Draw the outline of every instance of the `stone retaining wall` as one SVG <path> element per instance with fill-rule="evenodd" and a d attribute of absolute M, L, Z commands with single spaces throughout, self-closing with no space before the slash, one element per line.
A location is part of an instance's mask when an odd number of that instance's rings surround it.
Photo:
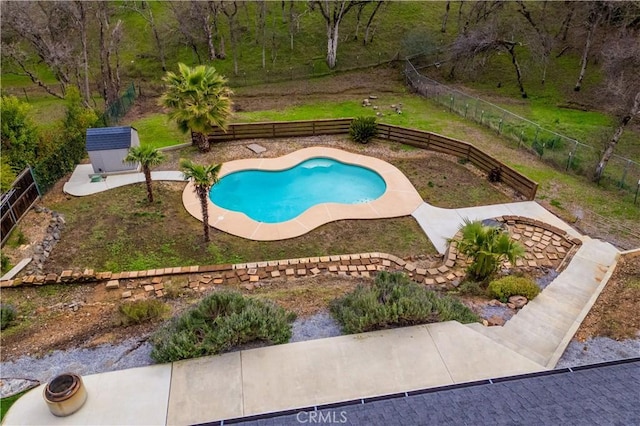
<path fill-rule="evenodd" d="M 381 270 L 406 272 L 413 281 L 430 286 L 438 286 L 444 288 L 457 286 L 465 274 L 468 260 L 457 252 L 454 241 L 445 255 L 440 266 L 432 268 L 421 267 L 419 263 L 408 261 L 391 254 L 377 252 L 267 261 L 249 263 L 178 267 L 116 273 L 108 272 L 96 272 L 92 269 L 78 270 L 66 270 L 59 274 L 35 274 L 0 282 L 0 287 L 6 288 L 27 285 L 41 285 L 59 283 L 107 282 L 107 288 L 120 288 L 120 280 L 129 280 L 128 290 L 123 297 L 134 297 L 138 286 L 146 294 L 154 294 L 159 297 L 163 296 L 162 276 L 188 275 L 187 287 L 196 288 L 203 284 L 229 284 L 254 285 L 265 279 L 313 276 L 323 273 L 331 273 L 335 275 L 369 277 Z M 504 224 L 513 238 L 523 244 L 526 250 L 525 257 L 512 265 L 505 263 L 502 268 L 510 269 L 514 266 L 520 269 L 553 268 L 559 272 L 568 262 L 581 243 L 579 239 L 573 238 L 561 230 L 541 222 L 517 216 L 503 216 L 494 219 Z"/>

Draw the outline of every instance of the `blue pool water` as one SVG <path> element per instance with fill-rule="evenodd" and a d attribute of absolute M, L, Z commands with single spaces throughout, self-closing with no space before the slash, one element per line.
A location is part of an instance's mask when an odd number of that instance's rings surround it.
<path fill-rule="evenodd" d="M 278 171 L 248 170 L 235 172 L 225 176 L 212 188 L 209 195 L 213 203 L 223 208 L 243 213 L 256 221 L 268 223 L 277 223 L 293 219 L 314 205 L 325 203 L 334 203 L 353 204 L 364 203 L 377 199 L 386 191 L 386 183 L 379 174 L 367 168 L 346 164 L 329 158 L 314 158 L 305 161 L 289 169 Z"/>

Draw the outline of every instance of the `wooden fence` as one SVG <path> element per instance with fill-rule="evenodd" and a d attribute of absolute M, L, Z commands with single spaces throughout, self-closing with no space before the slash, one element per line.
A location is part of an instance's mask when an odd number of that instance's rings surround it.
<path fill-rule="evenodd" d="M 217 129 L 212 133 L 208 135 L 209 143 L 242 139 L 263 138 L 296 137 L 303 137 L 319 135 L 336 134 L 344 134 L 348 133 L 350 124 L 352 120 L 351 118 L 341 119 L 313 120 L 303 121 L 281 122 L 243 123 L 229 125 L 226 133 L 221 130 Z"/>
<path fill-rule="evenodd" d="M 488 172 L 498 169 L 500 174 L 500 180 L 530 200 L 534 200 L 537 190 L 538 184 L 507 165 L 486 154 L 471 144 L 434 133 L 411 129 L 385 124 L 378 124 L 378 137 L 416 147 L 452 155 L 467 160 L 484 172 Z"/>
<path fill-rule="evenodd" d="M 430 132 L 378 123 L 379 138 L 420 148 L 444 153 L 467 160 L 486 173 L 499 169 L 500 180 L 530 200 L 535 198 L 538 184 L 507 165 L 486 154 L 471 144 Z M 208 135 L 210 143 L 226 141 L 259 138 L 304 137 L 327 134 L 348 134 L 352 118 L 336 119 L 282 122 L 244 123 L 230 125 L 225 133 L 220 129 Z"/>
<path fill-rule="evenodd" d="M 39 198 L 40 194 L 31 168 L 25 168 L 16 179 L 12 185 L 11 189 L 2 195 L 0 207 L 1 217 L 0 223 L 1 231 L 1 244 L 4 244 L 13 229 Z"/>

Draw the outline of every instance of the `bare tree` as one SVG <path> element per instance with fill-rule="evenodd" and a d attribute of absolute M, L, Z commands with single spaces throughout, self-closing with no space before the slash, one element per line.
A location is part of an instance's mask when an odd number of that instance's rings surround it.
<path fill-rule="evenodd" d="M 167 70 L 166 65 L 166 58 L 164 44 L 160 36 L 160 32 L 156 23 L 151 6 L 146 0 L 141 0 L 139 4 L 135 1 L 124 2 L 123 7 L 135 12 L 139 15 L 148 23 L 153 34 L 156 47 L 158 50 L 158 56 L 160 60 L 163 73 Z M 79 4 L 83 1 L 76 0 Z"/>
<path fill-rule="evenodd" d="M 585 74 L 588 62 L 588 59 L 594 35 L 603 17 L 604 10 L 604 6 L 602 2 L 591 2 L 592 5 L 589 11 L 586 24 L 588 28 L 581 60 L 581 66 L 577 82 L 574 87 L 574 91 L 580 91 Z"/>
<path fill-rule="evenodd" d="M 372 24 L 377 13 L 383 4 L 386 4 L 384 0 L 375 1 L 375 6 L 367 22 L 365 29 L 365 35 L 363 41 L 363 45 L 367 45 L 371 40 L 372 42 L 373 35 L 371 31 Z"/>
<path fill-rule="evenodd" d="M 540 57 L 540 61 L 542 66 L 542 74 L 541 83 L 544 85 L 546 81 L 546 76 L 549 59 L 552 50 L 554 46 L 554 42 L 548 31 L 546 19 L 547 1 L 543 2 L 543 3 L 540 15 L 536 20 L 527 7 L 526 2 L 519 0 L 517 1 L 518 11 L 521 14 L 534 30 L 536 35 L 535 40 L 536 48 L 530 49 L 530 51 Z"/>
<path fill-rule="evenodd" d="M 184 3 L 177 1 L 169 1 L 168 4 L 178 25 L 178 30 L 182 36 L 183 42 L 190 47 L 196 57 L 199 64 L 203 63 L 198 47 L 202 33 L 196 30 L 200 27 L 199 21 L 199 17 L 193 7 L 185 7 Z"/>
<path fill-rule="evenodd" d="M 502 34 L 506 31 L 500 29 L 496 20 L 492 20 L 484 25 L 472 31 L 460 35 L 452 44 L 449 51 L 449 54 L 454 64 L 459 64 L 473 68 L 477 67 L 479 61 L 482 66 L 487 58 L 491 55 L 499 51 L 503 51 L 509 54 L 516 74 L 518 86 L 522 97 L 527 98 L 522 79 L 522 71 L 517 57 L 516 48 L 522 45 L 520 42 L 509 40 Z"/>
<path fill-rule="evenodd" d="M 229 2 L 222 2 L 222 10 L 228 21 L 232 51 L 234 68 L 234 75 L 238 76 L 238 32 L 236 16 L 238 11 L 238 5 L 236 1 Z"/>
<path fill-rule="evenodd" d="M 71 84 L 71 76 L 77 75 L 77 34 L 73 25 L 71 25 L 72 18 L 64 2 L 2 2 L 3 39 L 3 55 L 17 66 L 20 74 L 27 75 L 34 82 L 51 94 L 57 97 L 64 97 L 67 85 Z M 29 60 L 33 53 L 49 68 L 61 86 L 59 92 L 43 82 L 35 68 L 36 64 Z"/>
<path fill-rule="evenodd" d="M 118 98 L 121 84 L 120 77 L 119 47 L 122 37 L 122 20 L 117 20 L 114 26 L 111 21 L 112 10 L 109 2 L 99 2 L 96 12 L 99 28 L 99 43 L 100 61 L 101 79 L 99 84 L 102 96 L 106 104 L 110 105 L 116 102 Z"/>
<path fill-rule="evenodd" d="M 327 39 L 327 53 L 326 62 L 330 69 L 335 68 L 337 59 L 337 52 L 339 37 L 339 26 L 343 19 L 350 9 L 362 2 L 351 0 L 315 0 L 311 2 L 312 7 L 317 5 L 326 23 Z"/>
<path fill-rule="evenodd" d="M 450 1 L 447 1 L 446 4 L 445 9 L 445 13 L 443 17 L 441 28 L 441 32 L 444 33 L 446 33 L 446 28 L 449 14 L 450 8 Z"/>
<path fill-rule="evenodd" d="M 606 80 L 604 99 L 615 100 L 613 105 L 615 113 L 618 118 L 618 123 L 613 135 L 609 139 L 594 171 L 593 180 L 597 182 L 602 178 L 606 166 L 613 154 L 627 125 L 634 119 L 640 119 L 640 67 L 640 44 L 638 40 L 640 30 L 631 31 L 625 29 L 621 36 L 608 40 L 603 51 L 604 62 L 603 67 Z"/>

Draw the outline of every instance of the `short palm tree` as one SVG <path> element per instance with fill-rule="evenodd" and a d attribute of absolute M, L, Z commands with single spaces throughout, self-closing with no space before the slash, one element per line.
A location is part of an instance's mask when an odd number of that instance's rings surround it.
<path fill-rule="evenodd" d="M 194 141 L 201 152 L 207 152 L 211 149 L 207 136 L 216 127 L 225 130 L 231 112 L 232 104 L 230 96 L 232 92 L 226 85 L 226 79 L 215 71 L 214 67 L 203 65 L 192 67 L 178 63 L 179 73 L 167 72 L 163 80 L 167 85 L 166 91 L 160 99 L 160 104 L 170 109 L 169 118 L 176 121 L 179 129 L 185 133 L 190 130 Z"/>
<path fill-rule="evenodd" d="M 498 227 L 494 226 L 487 226 L 478 221 L 471 221 L 465 219 L 464 224 L 460 229 L 462 237 L 457 243 L 458 251 L 472 259 L 472 262 L 468 269 L 469 274 L 475 279 L 483 281 L 496 271 L 503 260 L 508 260 L 513 263 L 519 258 L 524 255 L 524 248 L 519 244 L 510 238 L 509 234 Z"/>
<path fill-rule="evenodd" d="M 153 197 L 151 173 L 151 168 L 161 163 L 166 157 L 158 150 L 150 146 L 146 145 L 144 146 L 137 146 L 131 147 L 127 155 L 122 162 L 138 162 L 141 164 L 145 178 L 147 190 L 148 203 L 153 203 Z"/>
<path fill-rule="evenodd" d="M 222 164 L 208 166 L 196 164 L 189 160 L 183 158 L 180 162 L 180 167 L 185 178 L 191 181 L 194 186 L 194 191 L 197 195 L 201 203 L 204 237 L 206 244 L 210 241 L 208 218 L 208 197 L 211 187 L 218 182 L 218 175 Z"/>

